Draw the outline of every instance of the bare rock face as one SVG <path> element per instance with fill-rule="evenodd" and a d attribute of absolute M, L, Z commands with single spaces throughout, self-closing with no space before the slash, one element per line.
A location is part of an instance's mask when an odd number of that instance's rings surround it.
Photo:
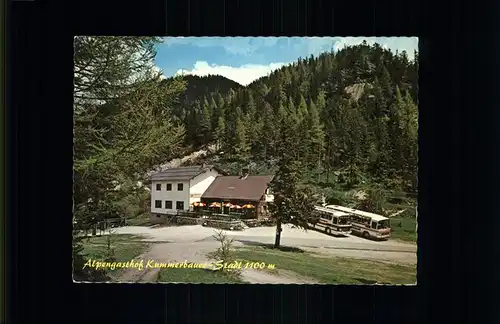
<path fill-rule="evenodd" d="M 372 85 L 368 83 L 358 83 L 349 86 L 345 88 L 345 92 L 349 95 L 350 95 L 352 100 L 357 101 L 363 94 L 365 90 L 373 88 L 372 87 Z"/>
<path fill-rule="evenodd" d="M 177 158 L 165 163 L 158 166 L 155 169 L 148 172 L 148 176 L 151 176 L 151 174 L 164 171 L 168 169 L 175 168 L 179 167 L 185 164 L 193 161 L 201 157 L 205 156 L 210 152 L 216 151 L 215 150 L 215 146 L 211 144 L 206 150 L 204 149 L 196 151 L 192 153 L 181 158 Z"/>

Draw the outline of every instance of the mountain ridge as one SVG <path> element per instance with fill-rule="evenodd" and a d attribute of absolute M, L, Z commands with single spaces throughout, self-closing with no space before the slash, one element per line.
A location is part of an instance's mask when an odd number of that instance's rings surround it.
<path fill-rule="evenodd" d="M 269 166 L 279 157 L 282 128 L 287 123 L 294 123 L 298 158 L 306 169 L 331 177 L 331 170 L 345 169 L 351 182 L 358 182 L 366 175 L 387 186 L 403 188 L 409 191 L 416 190 L 418 109 L 418 59 L 410 61 L 405 52 L 395 54 L 377 44 L 373 45 L 362 44 L 344 49 L 334 53 L 327 52 L 315 57 L 300 59 L 293 63 L 282 67 L 244 87 L 223 77 L 197 78 L 198 82 L 223 81 L 228 87 L 220 87 L 216 93 L 206 92 L 184 108 L 183 122 L 186 130 L 186 143 L 195 150 L 214 143 L 224 154 L 224 159 L 246 163 L 259 161 Z"/>

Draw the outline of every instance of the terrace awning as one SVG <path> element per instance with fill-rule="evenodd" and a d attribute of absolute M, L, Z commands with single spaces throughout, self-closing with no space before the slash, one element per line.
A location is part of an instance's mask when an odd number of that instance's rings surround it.
<path fill-rule="evenodd" d="M 255 206 L 251 204 L 246 204 L 241 207 L 247 209 L 255 208 Z"/>
<path fill-rule="evenodd" d="M 208 207 L 213 208 L 217 208 L 221 207 L 221 204 L 217 202 L 214 202 Z"/>

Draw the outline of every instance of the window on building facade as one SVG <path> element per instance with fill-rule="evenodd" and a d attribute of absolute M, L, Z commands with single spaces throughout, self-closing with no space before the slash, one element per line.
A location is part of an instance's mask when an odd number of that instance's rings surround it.
<path fill-rule="evenodd" d="M 160 200 L 155 200 L 155 208 L 161 208 L 162 206 L 162 201 Z"/>

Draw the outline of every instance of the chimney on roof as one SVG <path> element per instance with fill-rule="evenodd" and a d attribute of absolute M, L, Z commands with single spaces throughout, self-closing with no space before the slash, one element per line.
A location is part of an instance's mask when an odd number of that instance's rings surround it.
<path fill-rule="evenodd" d="M 248 176 L 250 172 L 250 171 L 249 167 L 244 167 L 243 169 L 242 167 L 240 179 L 245 180 Z"/>

